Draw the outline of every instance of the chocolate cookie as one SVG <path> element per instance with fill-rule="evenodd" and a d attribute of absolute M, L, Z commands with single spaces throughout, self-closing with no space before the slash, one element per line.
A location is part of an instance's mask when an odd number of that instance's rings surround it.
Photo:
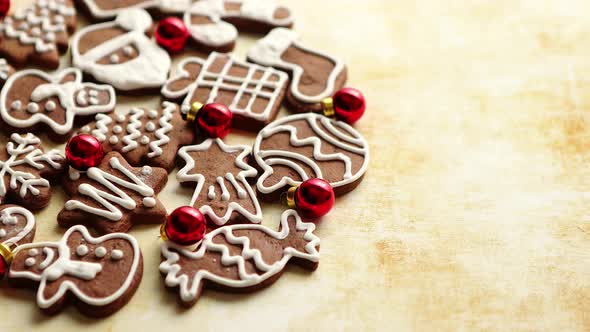
<path fill-rule="evenodd" d="M 151 28 L 153 22 L 148 13 L 141 9 L 126 9 L 119 14 L 115 21 L 87 26 L 74 36 L 72 42 L 72 64 L 99 81 L 110 84 L 120 91 L 131 92 L 140 92 L 148 90 L 158 89 L 166 82 L 171 63 L 168 53 L 149 38 L 146 34 Z"/>
<path fill-rule="evenodd" d="M 17 12 L 5 18 L 0 24 L 0 54 L 4 55 L 13 65 L 20 67 L 30 63 L 51 69 L 58 69 L 60 53 L 65 53 L 68 48 L 68 37 L 76 28 L 76 12 L 71 0 L 36 0 L 32 7 Z"/>
<path fill-rule="evenodd" d="M 269 67 L 265 67 L 239 60 L 229 55 L 214 52 L 205 60 L 194 57 L 185 59 L 179 64 L 177 72 L 162 88 L 162 94 L 166 98 L 178 101 L 184 97 L 182 106 L 183 112 L 187 113 L 194 102 L 199 102 L 203 104 L 215 102 L 227 105 L 234 115 L 232 125 L 238 129 L 257 131 L 270 122 L 276 117 L 287 88 L 288 76 L 284 73 Z"/>
<path fill-rule="evenodd" d="M 78 122 L 88 121 L 93 114 L 110 112 L 114 110 L 116 102 L 115 90 L 110 86 L 82 82 L 82 74 L 78 69 L 70 68 L 64 70 L 53 76 L 38 70 L 26 70 L 20 71 L 10 76 L 0 94 L 0 113 L 3 124 L 8 130 L 20 132 L 32 132 L 46 127 L 51 130 L 47 133 L 51 139 L 62 143 L 72 134 L 76 118 L 81 117 Z"/>
<path fill-rule="evenodd" d="M 56 149 L 44 153 L 41 147 L 41 140 L 32 134 L 20 135 L 15 133 L 11 135 L 10 141 L 0 147 L 0 174 L 3 178 L 0 182 L 0 204 L 11 202 L 16 203 L 30 209 L 39 209 L 44 207 L 48 204 L 51 197 L 50 181 L 56 178 L 65 168 L 65 159 Z"/>
<path fill-rule="evenodd" d="M 76 3 L 81 6 L 83 11 L 87 13 L 93 20 L 101 20 L 112 19 L 122 11 L 131 8 L 152 9 L 161 14 L 176 14 L 183 13 L 190 7 L 191 0 L 81 0 Z"/>
<path fill-rule="evenodd" d="M 262 212 L 256 195 L 248 181 L 248 178 L 254 179 L 259 173 L 247 163 L 251 150 L 248 146 L 228 146 L 220 139 L 208 139 L 198 145 L 187 146 L 180 149 L 178 154 L 185 166 L 178 172 L 177 179 L 181 183 L 195 188 L 190 205 L 200 210 L 211 224 L 220 226 L 229 222 L 234 223 L 239 222 L 260 223 L 262 219 Z"/>
<path fill-rule="evenodd" d="M 64 189 L 71 197 L 65 204 L 58 216 L 58 222 L 61 227 L 68 227 L 79 224 L 92 227 L 102 233 L 126 232 L 136 223 L 144 224 L 149 223 L 153 224 L 164 223 L 166 216 L 166 209 L 156 197 L 166 184 L 168 176 L 165 169 L 146 166 L 132 168 L 118 152 L 109 152 L 98 167 L 93 167 L 82 173 L 70 168 L 69 178 L 63 180 Z"/>
<path fill-rule="evenodd" d="M 56 314 L 70 299 L 75 303 L 75 307 L 88 316 L 97 317 L 107 316 L 119 310 L 131 299 L 140 283 L 143 273 L 143 259 L 137 240 L 128 234 L 115 233 L 96 238 L 90 235 L 84 226 L 74 226 L 67 231 L 59 242 L 48 242 L 28 244 L 17 247 L 8 275 L 9 281 L 15 285 L 32 286 L 38 284 L 37 297 L 37 304 L 46 314 Z"/>
<path fill-rule="evenodd" d="M 282 118 L 272 123 L 259 132 L 254 145 L 253 154 L 256 163 L 263 173 L 257 181 L 257 188 L 260 195 L 267 200 L 278 200 L 282 194 L 291 186 L 295 186 L 310 178 L 323 178 L 333 186 L 336 195 L 342 195 L 354 189 L 361 181 L 367 169 L 369 160 L 369 145 L 355 129 L 343 122 L 333 120 L 324 116 L 312 113 L 304 113 Z"/>
<path fill-rule="evenodd" d="M 265 33 L 274 28 L 279 27 L 291 28 L 293 24 L 293 17 L 289 8 L 278 6 L 270 1 L 250 0 L 200 0 L 193 3 L 191 7 L 184 15 L 184 20 L 194 42 L 201 48 L 223 52 L 231 51 L 234 47 L 238 34 L 238 30 L 245 32 Z"/>
<path fill-rule="evenodd" d="M 32 212 L 20 206 L 7 204 L 0 206 L 0 243 L 20 245 L 32 242 L 35 236 L 36 224 L 35 218 Z"/>
<path fill-rule="evenodd" d="M 297 33 L 288 29 L 278 28 L 273 30 L 265 37 L 257 42 L 248 52 L 247 56 L 249 61 L 289 72 L 291 76 L 291 83 L 286 99 L 290 108 L 298 112 L 314 112 L 321 113 L 323 109 L 322 102 L 325 98 L 331 97 L 346 84 L 347 74 L 346 67 L 340 59 L 304 46 L 298 41 L 299 37 Z"/>
<path fill-rule="evenodd" d="M 162 262 L 159 270 L 165 277 L 165 285 L 170 288 L 178 288 L 181 303 L 187 306 L 195 305 L 201 295 L 204 286 L 228 292 L 246 292 L 255 291 L 271 284 L 279 278 L 290 261 L 310 270 L 318 268 L 320 239 L 314 233 L 315 225 L 311 223 L 304 223 L 295 210 L 287 210 L 282 215 L 280 228 L 278 232 L 261 225 L 235 225 L 221 227 L 207 234 L 193 252 L 169 241 L 161 245 Z"/>
<path fill-rule="evenodd" d="M 195 136 L 195 129 L 190 123 L 182 119 L 178 105 L 168 102 L 163 102 L 160 110 L 151 110 L 140 108 L 133 108 L 126 116 L 114 114 L 110 115 L 98 114 L 95 122 L 81 128 L 81 132 L 93 135 L 101 142 L 105 152 L 118 151 L 134 167 L 145 165 L 164 168 L 169 172 L 175 167 L 176 153 L 180 147 L 192 143 Z"/>

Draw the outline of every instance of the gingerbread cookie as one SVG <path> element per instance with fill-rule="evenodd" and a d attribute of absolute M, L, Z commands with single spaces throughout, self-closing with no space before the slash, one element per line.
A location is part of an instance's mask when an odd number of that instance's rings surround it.
<path fill-rule="evenodd" d="M 35 235 L 36 225 L 36 221 L 32 212 L 20 206 L 7 204 L 0 207 L 0 243 L 19 245 L 32 242 Z"/>
<path fill-rule="evenodd" d="M 288 76 L 284 73 L 269 67 L 265 67 L 239 60 L 229 55 L 212 52 L 206 60 L 194 57 L 185 59 L 179 63 L 177 73 L 162 87 L 162 94 L 166 98 L 178 101 L 184 97 L 182 105 L 183 113 L 187 113 L 194 102 L 199 102 L 203 104 L 216 102 L 227 105 L 234 115 L 232 125 L 240 129 L 257 131 L 270 122 L 276 117 L 287 88 Z"/>
<path fill-rule="evenodd" d="M 116 103 L 116 97 L 114 89 L 110 86 L 82 82 L 82 73 L 78 69 L 70 68 L 64 70 L 53 76 L 39 70 L 25 70 L 17 72 L 9 78 L 0 94 L 0 114 L 4 124 L 9 130 L 20 132 L 35 131 L 47 126 L 50 130 L 48 134 L 51 139 L 60 142 L 65 141 L 73 131 L 76 120 L 80 122 L 88 121 L 93 114 L 110 112 L 114 110 Z"/>
<path fill-rule="evenodd" d="M 74 32 L 76 25 L 76 12 L 71 0 L 35 0 L 32 7 L 17 12 L 5 18 L 0 24 L 0 54 L 4 55 L 14 65 L 21 67 L 29 63 L 53 69 L 58 69 L 60 54 L 67 52 L 69 34 Z"/>
<path fill-rule="evenodd" d="M 163 168 L 170 172 L 175 166 L 176 153 L 180 147 L 192 143 L 195 136 L 195 130 L 190 123 L 182 119 L 178 105 L 168 102 L 163 102 L 161 108 L 157 110 L 134 108 L 125 116 L 114 114 L 110 115 L 98 114 L 95 122 L 81 128 L 81 132 L 91 134 L 101 141 L 105 152 L 118 151 L 132 166 L 139 166 L 146 165 Z"/>
<path fill-rule="evenodd" d="M 119 310 L 131 299 L 139 285 L 143 274 L 143 259 L 137 240 L 128 234 L 115 233 L 96 238 L 90 235 L 84 226 L 74 226 L 67 231 L 59 242 L 48 242 L 28 244 L 17 247 L 8 275 L 9 281 L 16 285 L 30 286 L 38 284 L 37 297 L 37 304 L 46 314 L 56 314 L 71 299 L 80 311 L 88 316 L 97 317 L 107 316 Z"/>
<path fill-rule="evenodd" d="M 195 188 L 190 205 L 200 210 L 211 224 L 221 226 L 229 222 L 233 223 L 243 221 L 251 223 L 260 223 L 262 219 L 262 214 L 259 202 L 248 180 L 256 177 L 258 172 L 247 163 L 251 150 L 248 146 L 228 146 L 220 139 L 208 139 L 198 145 L 187 146 L 180 149 L 178 155 L 186 165 L 178 172 L 177 179 L 181 183 Z"/>
<path fill-rule="evenodd" d="M 65 168 L 65 158 L 56 150 L 52 150 L 48 152 L 43 152 L 40 139 L 32 134 L 20 135 L 15 133 L 11 135 L 10 141 L 0 148 L 0 173 L 2 180 L 0 183 L 0 205 L 9 202 L 13 202 L 23 206 L 29 209 L 39 209 L 44 207 L 49 203 L 51 196 L 50 180 L 55 179 Z"/>
<path fill-rule="evenodd" d="M 159 14 L 177 14 L 185 12 L 190 6 L 192 0 L 82 0 L 77 3 L 82 6 L 82 8 L 92 19 L 101 20 L 112 19 L 122 11 L 131 8 L 152 9 L 156 10 Z"/>
<path fill-rule="evenodd" d="M 165 285 L 170 288 L 178 288 L 181 302 L 188 306 L 194 305 L 200 297 L 204 286 L 230 292 L 244 292 L 255 291 L 271 284 L 279 278 L 290 261 L 310 270 L 318 268 L 320 239 L 314 233 L 315 225 L 311 223 L 304 223 L 295 210 L 287 210 L 282 214 L 280 228 L 278 232 L 261 225 L 234 225 L 221 227 L 207 234 L 193 252 L 171 242 L 164 242 L 161 247 L 162 260 L 160 271 L 165 277 Z"/>
<path fill-rule="evenodd" d="M 339 59 L 322 52 L 305 47 L 298 41 L 299 37 L 297 33 L 288 29 L 278 28 L 273 30 L 265 37 L 257 42 L 248 52 L 247 57 L 249 61 L 289 72 L 291 76 L 291 80 L 286 99 L 290 108 L 298 112 L 316 112 L 321 113 L 323 109 L 322 102 L 325 98 L 331 97 L 346 84 L 347 70 L 343 62 Z"/>
<path fill-rule="evenodd" d="M 166 209 L 156 197 L 166 184 L 167 180 L 167 173 L 165 169 L 146 166 L 132 168 L 118 152 L 109 152 L 98 167 L 93 167 L 82 173 L 71 168 L 69 178 L 63 181 L 64 190 L 72 197 L 65 204 L 58 216 L 58 222 L 60 226 L 65 227 L 80 224 L 93 228 L 102 233 L 127 232 L 135 223 L 164 223 L 166 216 Z"/>
<path fill-rule="evenodd" d="M 342 195 L 354 189 L 361 181 L 367 169 L 369 160 L 369 145 L 355 129 L 343 122 L 333 120 L 324 116 L 312 113 L 305 113 L 286 117 L 272 123 L 259 132 L 254 145 L 253 154 L 256 163 L 263 173 L 257 181 L 257 188 L 260 195 L 267 200 L 278 200 L 282 194 L 291 186 L 295 186 L 310 178 L 321 178 L 329 182 L 332 186 L 336 195 Z"/>
<path fill-rule="evenodd" d="M 238 30 L 245 32 L 265 33 L 274 28 L 279 27 L 291 28 L 293 24 L 293 17 L 289 8 L 278 6 L 270 1 L 250 0 L 200 0 L 193 3 L 191 7 L 184 15 L 184 20 L 195 43 L 202 48 L 224 52 L 231 51 L 234 47 L 238 34 Z"/>
<path fill-rule="evenodd" d="M 148 13 L 141 9 L 126 9 L 120 13 L 115 21 L 92 25 L 88 26 L 77 33 L 72 39 L 72 64 L 99 81 L 113 85 L 118 90 L 128 92 L 139 92 L 147 90 L 158 89 L 166 82 L 171 63 L 168 53 L 149 38 L 146 34 L 151 28 L 153 22 Z"/>

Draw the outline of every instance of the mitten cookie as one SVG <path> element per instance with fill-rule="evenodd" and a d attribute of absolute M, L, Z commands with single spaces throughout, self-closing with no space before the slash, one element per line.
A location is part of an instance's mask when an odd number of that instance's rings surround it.
<path fill-rule="evenodd" d="M 38 284 L 37 297 L 37 304 L 46 314 L 56 314 L 70 299 L 75 303 L 75 307 L 88 316 L 97 317 L 107 316 L 119 310 L 131 299 L 140 283 L 143 272 L 143 260 L 137 240 L 128 234 L 115 233 L 96 238 L 90 235 L 84 226 L 76 226 L 69 229 L 59 242 L 50 242 L 27 244 L 16 248 L 8 275 L 9 281 L 16 285 L 31 286 Z"/>
<path fill-rule="evenodd" d="M 76 24 L 76 13 L 71 0 L 35 0 L 32 7 L 17 12 L 5 18 L 0 24 L 0 54 L 4 55 L 15 66 L 21 67 L 29 63 L 53 69 L 58 68 L 60 53 L 67 52 L 69 34 L 75 30 Z"/>
<path fill-rule="evenodd" d="M 9 244 L 20 245 L 32 242 L 35 235 L 36 225 L 36 221 L 32 212 L 20 206 L 7 204 L 0 206 L 0 243 L 5 244 Z"/>
<path fill-rule="evenodd" d="M 220 139 L 208 139 L 198 145 L 187 146 L 180 149 L 178 154 L 185 166 L 178 172 L 177 179 L 184 185 L 188 185 L 195 188 L 190 205 L 200 210 L 206 217 L 209 222 L 215 225 L 220 226 L 230 222 L 234 223 L 244 221 L 251 223 L 260 223 L 262 219 L 262 212 L 256 195 L 248 182 L 248 178 L 255 178 L 258 173 L 255 168 L 251 167 L 247 163 L 251 150 L 248 146 L 228 146 Z"/>
<path fill-rule="evenodd" d="M 166 81 L 171 64 L 170 58 L 167 52 L 146 36 L 152 25 L 152 19 L 146 11 L 141 9 L 127 9 L 119 14 L 115 21 L 92 25 L 88 26 L 77 33 L 72 39 L 72 59 L 73 65 L 81 69 L 99 81 L 113 85 L 117 90 L 129 92 L 139 92 L 154 89 L 159 89 Z"/>
<path fill-rule="evenodd" d="M 166 98 L 178 101 L 184 97 L 182 105 L 183 113 L 188 112 L 194 102 L 207 103 L 220 103 L 228 106 L 233 115 L 232 125 L 240 129 L 257 131 L 270 122 L 276 117 L 287 88 L 288 76 L 284 73 L 269 67 L 265 67 L 239 60 L 229 55 L 214 52 L 205 60 L 194 57 L 185 59 L 179 64 L 177 72 L 162 88 L 162 94 Z"/>
<path fill-rule="evenodd" d="M 265 33 L 274 28 L 279 27 L 290 28 L 293 24 L 293 17 L 290 10 L 286 7 L 278 6 L 270 1 L 250 0 L 200 0 L 193 3 L 191 7 L 184 15 L 184 20 L 195 43 L 202 48 L 224 52 L 231 51 L 234 47 L 238 34 L 238 30 L 245 32 Z"/>
<path fill-rule="evenodd" d="M 145 165 L 164 168 L 169 172 L 175 167 L 176 153 L 180 147 L 192 143 L 195 136 L 195 130 L 190 123 L 182 119 L 178 105 L 168 102 L 163 102 L 161 108 L 157 110 L 134 108 L 125 116 L 114 114 L 110 115 L 98 114 L 95 122 L 81 128 L 81 132 L 93 135 L 101 142 L 105 152 L 118 151 L 134 167 Z"/>
<path fill-rule="evenodd" d="M 29 209 L 39 209 L 44 207 L 49 203 L 51 196 L 50 180 L 55 179 L 65 168 L 65 159 L 56 149 L 44 153 L 41 147 L 41 140 L 32 134 L 29 133 L 25 135 L 12 134 L 9 142 L 0 147 L 0 174 L 3 178 L 0 182 L 0 203 L 13 202 Z"/>
<path fill-rule="evenodd" d="M 336 195 L 342 195 L 354 189 L 361 181 L 367 169 L 369 160 L 369 145 L 355 129 L 342 122 L 333 120 L 324 116 L 312 113 L 306 113 L 285 117 L 272 123 L 259 132 L 254 145 L 253 154 L 256 163 L 263 172 L 257 182 L 257 188 L 260 195 L 267 200 L 278 200 L 282 194 L 291 186 L 295 186 L 310 178 L 321 178 L 329 182 L 332 186 Z"/>
<path fill-rule="evenodd" d="M 257 42 L 248 52 L 247 56 L 249 61 L 267 66 L 271 66 L 289 72 L 291 76 L 291 80 L 286 99 L 290 108 L 298 112 L 316 112 L 321 113 L 323 109 L 322 102 L 325 98 L 331 97 L 346 84 L 347 71 L 343 62 L 339 59 L 319 51 L 308 48 L 298 42 L 299 35 L 290 29 L 278 28 L 273 30 L 265 37 Z"/>
<path fill-rule="evenodd" d="M 53 76 L 38 70 L 25 70 L 17 72 L 9 78 L 0 94 L 0 114 L 3 121 L 3 125 L 12 131 L 22 132 L 35 131 L 44 127 L 49 127 L 48 136 L 53 140 L 60 142 L 64 141 L 72 134 L 75 122 L 82 122 L 90 120 L 90 116 L 99 113 L 106 113 L 114 110 L 116 102 L 115 90 L 110 86 L 82 82 L 82 74 L 78 69 L 70 68 L 64 70 Z"/>
<path fill-rule="evenodd" d="M 312 271 L 318 267 L 320 239 L 314 233 L 315 225 L 311 223 L 304 223 L 295 210 L 287 210 L 282 215 L 280 228 L 278 232 L 261 225 L 235 225 L 222 227 L 207 233 L 194 252 L 167 241 L 161 245 L 162 262 L 159 269 L 165 277 L 165 285 L 170 288 L 178 288 L 180 299 L 184 305 L 191 306 L 197 302 L 205 286 L 229 292 L 244 292 L 255 291 L 271 284 L 279 278 L 288 263 L 292 262 Z"/>
<path fill-rule="evenodd" d="M 98 167 L 93 167 L 82 173 L 70 168 L 69 178 L 63 181 L 64 190 L 72 197 L 65 204 L 58 216 L 58 222 L 61 227 L 68 227 L 79 224 L 94 228 L 102 233 L 127 232 L 135 223 L 164 223 L 166 216 L 166 209 L 156 196 L 163 188 L 167 181 L 167 173 L 164 169 L 147 166 L 139 167 L 131 167 L 123 157 L 117 152 L 109 152 Z"/>
<path fill-rule="evenodd" d="M 129 8 L 155 9 L 162 14 L 176 14 L 185 12 L 190 7 L 191 0 L 81 0 L 77 2 L 87 14 L 94 20 L 101 20 L 112 19 L 122 11 Z"/>

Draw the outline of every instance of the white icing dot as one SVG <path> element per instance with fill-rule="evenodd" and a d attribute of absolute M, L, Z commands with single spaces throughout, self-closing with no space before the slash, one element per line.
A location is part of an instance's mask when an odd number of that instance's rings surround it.
<path fill-rule="evenodd" d="M 7 233 L 6 232 L 4 229 L 0 229 L 0 238 L 1 238 L 5 237 Z"/>
<path fill-rule="evenodd" d="M 111 252 L 111 259 L 114 260 L 118 260 L 122 259 L 124 255 L 123 252 L 123 251 L 116 249 Z"/>
<path fill-rule="evenodd" d="M 117 115 L 116 121 L 120 123 L 124 122 L 125 120 L 125 116 L 121 115 Z"/>
<path fill-rule="evenodd" d="M 21 109 L 22 105 L 22 102 L 20 100 L 16 100 L 14 101 L 13 101 L 11 105 L 11 109 L 16 111 Z"/>
<path fill-rule="evenodd" d="M 79 256 L 84 256 L 88 254 L 89 250 L 87 246 L 82 244 L 83 245 L 79 245 L 76 250 L 76 254 Z"/>
<path fill-rule="evenodd" d="M 149 175 L 152 174 L 152 168 L 149 166 L 143 166 L 141 172 L 141 174 L 145 175 Z"/>
<path fill-rule="evenodd" d="M 114 132 L 112 133 L 118 134 L 122 133 L 123 129 L 121 126 L 117 125 L 115 125 L 112 130 Z"/>
<path fill-rule="evenodd" d="M 39 110 L 39 105 L 37 103 L 31 102 L 27 105 L 27 111 L 30 113 L 37 113 Z"/>
<path fill-rule="evenodd" d="M 123 49 L 124 54 L 128 56 L 132 56 L 135 52 L 134 48 L 128 45 L 129 46 L 125 46 Z"/>
<path fill-rule="evenodd" d="M 148 117 L 151 119 L 156 119 L 158 116 L 158 112 L 155 110 L 150 110 L 148 113 Z"/>
<path fill-rule="evenodd" d="M 45 110 L 50 112 L 55 110 L 57 106 L 55 102 L 50 100 L 51 101 L 46 102 L 45 106 Z"/>
<path fill-rule="evenodd" d="M 49 33 L 45 34 L 44 39 L 45 41 L 50 42 L 54 42 L 56 37 L 55 38 L 55 34 L 51 32 L 47 32 Z"/>
<path fill-rule="evenodd" d="M 146 130 L 150 132 L 152 132 L 156 130 L 156 127 L 154 123 L 150 121 L 146 125 Z"/>
<path fill-rule="evenodd" d="M 37 37 L 41 35 L 41 29 L 40 31 L 39 27 L 35 27 L 30 30 L 30 34 L 35 37 Z"/>
<path fill-rule="evenodd" d="M 112 54 L 109 59 L 111 63 L 116 64 L 118 63 L 120 59 L 118 55 L 116 54 Z"/>
<path fill-rule="evenodd" d="M 95 256 L 99 258 L 103 258 L 107 254 L 107 250 L 104 247 L 100 246 L 95 249 Z"/>
<path fill-rule="evenodd" d="M 80 177 L 80 172 L 77 170 L 71 167 L 70 166 L 69 172 L 69 176 L 71 180 L 78 180 Z"/>
<path fill-rule="evenodd" d="M 150 208 L 155 206 L 156 205 L 156 201 L 155 198 L 151 197 L 144 197 L 143 200 L 143 205 L 146 207 Z"/>
<path fill-rule="evenodd" d="M 97 97 L 99 93 L 98 90 L 91 89 L 93 90 L 89 90 L 89 92 L 88 92 L 91 97 Z"/>
<path fill-rule="evenodd" d="M 28 252 L 28 255 L 32 257 L 33 256 L 35 256 L 39 254 L 39 251 L 37 249 L 33 248 L 34 249 L 30 249 Z"/>
<path fill-rule="evenodd" d="M 83 126 L 80 130 L 82 131 L 80 132 L 86 133 L 90 132 L 91 128 L 90 127 L 86 125 L 87 126 Z"/>
<path fill-rule="evenodd" d="M 144 136 L 141 137 L 140 142 L 141 144 L 145 145 L 149 144 L 150 140 L 149 137 L 148 137 L 144 135 Z"/>
<path fill-rule="evenodd" d="M 36 261 L 35 258 L 31 257 L 30 257 L 25 260 L 25 264 L 27 267 L 31 267 L 35 265 Z"/>
<path fill-rule="evenodd" d="M 187 104 L 183 104 L 181 107 L 182 114 L 183 113 L 187 113 L 191 110 L 191 106 Z"/>
<path fill-rule="evenodd" d="M 90 104 L 93 105 L 98 105 L 100 102 L 98 98 L 94 97 L 90 97 L 89 100 Z"/>
<path fill-rule="evenodd" d="M 111 136 L 109 139 L 109 143 L 113 145 L 117 144 L 119 141 L 118 137 L 116 136 Z"/>

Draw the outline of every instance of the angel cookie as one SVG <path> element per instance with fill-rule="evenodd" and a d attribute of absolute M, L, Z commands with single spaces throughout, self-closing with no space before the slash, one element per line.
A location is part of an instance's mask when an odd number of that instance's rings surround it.
<path fill-rule="evenodd" d="M 32 212 L 20 206 L 8 204 L 0 206 L 0 243 L 5 244 L 19 245 L 32 242 L 35 235 L 36 225 L 36 220 Z"/>
<path fill-rule="evenodd" d="M 76 12 L 71 0 L 35 0 L 31 7 L 19 11 L 5 18 L 0 24 L 0 54 L 4 55 L 13 65 L 20 67 L 31 63 L 51 69 L 58 69 L 60 53 L 65 53 L 68 48 L 68 37 L 76 28 Z"/>
<path fill-rule="evenodd" d="M 88 26 L 77 33 L 72 40 L 72 61 L 74 66 L 79 68 L 99 81 L 110 84 L 118 90 L 128 92 L 139 92 L 154 89 L 159 89 L 166 82 L 171 63 L 168 53 L 145 35 L 151 28 L 153 22 L 148 13 L 141 9 L 127 9 L 119 14 L 115 21 L 92 25 Z"/>
<path fill-rule="evenodd" d="M 286 97 L 289 107 L 298 112 L 312 112 L 321 113 L 323 109 L 322 100 L 331 97 L 345 85 L 347 77 L 347 69 L 341 59 L 307 47 L 298 41 L 299 37 L 297 33 L 288 29 L 278 28 L 273 30 L 266 36 L 258 41 L 248 52 L 247 57 L 249 61 L 266 66 L 271 66 L 289 72 L 291 76 L 291 82 Z"/>
<path fill-rule="evenodd" d="M 143 259 L 137 240 L 128 234 L 115 233 L 96 238 L 90 235 L 84 226 L 74 226 L 67 231 L 59 242 L 49 242 L 26 244 L 16 248 L 8 276 L 10 282 L 16 285 L 30 286 L 38 284 L 37 297 L 37 304 L 46 314 L 57 314 L 70 299 L 81 312 L 91 317 L 103 317 L 112 314 L 120 309 L 131 299 L 140 283 L 143 273 Z"/>
<path fill-rule="evenodd" d="M 367 169 L 369 161 L 369 145 L 355 129 L 343 122 L 334 120 L 318 114 L 310 113 L 292 115 L 275 121 L 260 131 L 254 143 L 253 154 L 256 164 L 263 173 L 257 180 L 257 190 L 265 200 L 278 200 L 281 194 L 287 191 L 289 187 L 298 185 L 303 181 L 313 178 L 320 178 L 329 182 L 332 186 L 336 195 L 342 195 L 354 189 L 361 181 Z"/>
<path fill-rule="evenodd" d="M 220 103 L 228 106 L 233 115 L 232 126 L 245 130 L 257 131 L 276 118 L 288 84 L 288 76 L 284 73 L 269 67 L 265 67 L 239 60 L 230 55 L 212 52 L 206 60 L 194 57 L 184 59 L 179 65 L 177 72 L 162 88 L 162 93 L 165 98 L 178 101 L 184 97 L 182 104 L 183 113 L 187 113 L 194 101 L 204 104 L 211 103 Z"/>
<path fill-rule="evenodd" d="M 145 165 L 163 168 L 170 172 L 175 166 L 176 153 L 180 147 L 192 143 L 196 132 L 189 122 L 182 119 L 178 105 L 170 102 L 163 102 L 160 108 L 156 110 L 152 109 L 134 108 L 126 115 L 120 115 L 114 114 L 110 115 L 98 114 L 95 122 L 81 128 L 81 132 L 93 135 L 101 142 L 105 152 L 114 151 L 119 151 L 132 166 L 141 166 Z"/>
<path fill-rule="evenodd" d="M 136 223 L 161 223 L 165 221 L 166 215 L 166 209 L 156 197 L 166 184 L 168 176 L 165 169 L 147 166 L 139 167 L 131 167 L 123 157 L 117 152 L 109 152 L 98 167 L 92 167 L 82 173 L 71 168 L 68 177 L 63 182 L 64 189 L 71 197 L 65 204 L 58 216 L 58 222 L 60 226 L 65 227 L 80 224 L 93 228 L 102 233 L 127 232 Z"/>
<path fill-rule="evenodd" d="M 313 271 L 318 268 L 320 240 L 314 233 L 315 224 L 303 222 L 295 210 L 287 210 L 282 214 L 279 232 L 261 225 L 234 225 L 221 227 L 205 235 L 194 251 L 192 251 L 168 241 L 161 245 L 162 262 L 159 269 L 165 278 L 165 285 L 170 288 L 177 288 L 181 302 L 187 306 L 194 305 L 200 297 L 204 286 L 228 292 L 248 292 L 258 290 L 275 282 L 280 277 L 287 265 L 291 262 Z"/>
<path fill-rule="evenodd" d="M 114 110 L 116 102 L 115 90 L 110 86 L 82 82 L 82 73 L 78 69 L 70 68 L 64 70 L 53 76 L 39 70 L 22 70 L 9 77 L 0 94 L 0 113 L 3 124 L 8 130 L 20 132 L 33 131 L 46 127 L 50 129 L 48 136 L 55 141 L 65 141 L 73 131 L 75 122 L 88 121 L 92 115 L 99 113 L 107 113 Z"/>
<path fill-rule="evenodd" d="M 99 20 L 104 20 L 113 18 L 121 12 L 129 8 L 139 8 L 151 10 L 155 10 L 160 14 L 175 14 L 184 13 L 189 7 L 192 0 L 81 0 L 77 2 L 82 8 L 92 19 Z"/>
<path fill-rule="evenodd" d="M 224 52 L 231 51 L 234 47 L 238 34 L 238 30 L 245 32 L 265 33 L 274 28 L 279 27 L 291 28 L 293 24 L 293 17 L 291 12 L 287 7 L 278 6 L 271 1 L 251 0 L 200 0 L 193 3 L 191 7 L 184 15 L 184 20 L 195 43 L 202 48 Z"/>

